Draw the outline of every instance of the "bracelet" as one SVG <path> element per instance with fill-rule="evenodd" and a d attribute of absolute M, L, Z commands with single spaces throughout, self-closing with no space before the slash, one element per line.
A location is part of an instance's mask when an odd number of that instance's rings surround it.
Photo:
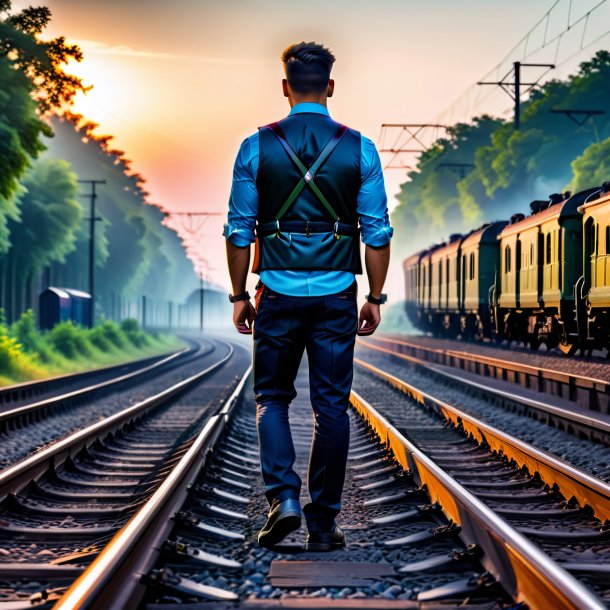
<path fill-rule="evenodd" d="M 366 297 L 366 299 L 369 303 L 378 305 L 382 305 L 386 303 L 387 301 L 387 294 L 383 293 L 381 294 L 379 298 L 374 297 L 370 292 Z"/>
<path fill-rule="evenodd" d="M 236 295 L 229 294 L 229 300 L 232 304 L 233 303 L 241 301 L 247 301 L 251 298 L 248 291 L 244 292 Z"/>

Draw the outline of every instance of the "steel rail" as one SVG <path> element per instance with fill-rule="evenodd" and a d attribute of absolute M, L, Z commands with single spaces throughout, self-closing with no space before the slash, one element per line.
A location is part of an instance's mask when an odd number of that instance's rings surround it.
<path fill-rule="evenodd" d="M 58 386 L 58 387 L 90 378 L 94 379 L 101 374 L 128 367 L 133 367 L 146 366 L 146 363 L 169 358 L 185 352 L 189 351 L 190 347 L 186 347 L 179 350 L 156 355 L 120 363 L 72 373 L 68 373 L 31 381 L 27 381 L 0 387 L 0 407 L 19 399 L 25 399 L 42 393 L 47 390 L 51 390 Z"/>
<path fill-rule="evenodd" d="M 10 423 L 21 418 L 37 415 L 45 411 L 60 408 L 62 404 L 75 399 L 82 399 L 99 391 L 146 375 L 151 372 L 175 362 L 180 358 L 190 354 L 195 356 L 199 349 L 184 348 L 144 367 L 104 381 L 32 403 L 26 404 L 0 413 L 0 428 L 10 426 Z"/>
<path fill-rule="evenodd" d="M 525 602 L 531 610 L 602 610 L 606 606 L 571 575 L 456 481 L 403 435 L 360 395 L 352 391 L 350 400 L 352 405 L 386 445 L 403 468 L 412 474 L 416 482 L 425 488 L 432 501 L 438 503 L 446 517 L 460 526 L 460 536 L 466 545 L 476 543 L 483 551 L 482 564 L 517 602 Z"/>
<path fill-rule="evenodd" d="M 362 347 L 390 355 L 407 361 L 427 371 L 476 390 L 487 395 L 492 395 L 515 404 L 524 406 L 532 410 L 563 421 L 587 430 L 592 438 L 600 438 L 610 439 L 610 419 L 597 418 L 594 413 L 575 406 L 574 410 L 565 408 L 517 394 L 466 378 L 437 368 L 431 363 L 412 356 L 366 342 L 358 342 Z"/>
<path fill-rule="evenodd" d="M 574 498 L 582 508 L 589 506 L 595 515 L 602 523 L 610 520 L 610 486 L 601 480 L 553 455 L 516 438 L 486 423 L 456 407 L 440 400 L 422 391 L 405 381 L 362 360 L 357 358 L 354 363 L 379 377 L 423 406 L 433 411 L 457 428 L 462 428 L 465 434 L 472 437 L 477 443 L 487 445 L 491 451 L 499 453 L 514 461 L 519 467 L 526 468 L 530 475 L 537 472 L 543 481 L 552 487 L 556 486 L 558 490 L 567 500 Z"/>
<path fill-rule="evenodd" d="M 236 388 L 217 414 L 211 416 L 187 452 L 174 467 L 165 480 L 152 496 L 121 530 L 116 534 L 93 562 L 72 585 L 54 606 L 55 610 L 115 610 L 137 607 L 145 588 L 141 583 L 141 575 L 147 573 L 154 564 L 159 552 L 160 544 L 169 534 L 173 525 L 172 516 L 185 501 L 188 493 L 188 487 L 195 479 L 206 459 L 208 452 L 220 435 L 241 395 L 252 370 L 251 365 L 242 377 Z M 234 599 L 234 595 L 228 593 L 228 600 Z"/>
<path fill-rule="evenodd" d="M 606 397 L 610 406 L 610 381 L 544 367 L 539 367 L 507 359 L 503 359 L 451 349 L 437 348 L 420 344 L 402 339 L 387 337 L 372 337 L 373 341 L 400 346 L 412 352 L 419 352 L 430 356 L 430 362 L 454 367 L 460 369 L 467 370 L 466 363 L 474 365 L 474 373 L 481 374 L 481 369 L 485 376 L 504 379 L 509 376 L 517 378 L 523 376 L 528 382 L 525 387 L 532 388 L 531 381 L 535 381 L 536 390 L 543 393 L 546 385 L 553 384 L 559 384 L 568 391 L 561 392 L 560 396 L 573 402 L 580 403 L 582 398 L 582 392 L 586 392 L 589 408 L 599 409 L 597 402 L 600 396 Z M 501 372 L 502 376 L 490 374 L 493 372 Z M 359 341 L 364 346 L 365 342 Z"/>
<path fill-rule="evenodd" d="M 101 436 L 115 431 L 151 409 L 160 405 L 190 388 L 214 371 L 223 366 L 232 356 L 234 352 L 234 348 L 230 343 L 222 341 L 230 348 L 228 354 L 202 371 L 177 383 L 164 390 L 102 420 L 73 433 L 68 436 L 29 456 L 23 460 L 0 472 L 0 502 L 8 495 L 17 493 L 33 480 L 45 473 L 50 467 L 55 468 L 66 460 L 94 442 Z"/>

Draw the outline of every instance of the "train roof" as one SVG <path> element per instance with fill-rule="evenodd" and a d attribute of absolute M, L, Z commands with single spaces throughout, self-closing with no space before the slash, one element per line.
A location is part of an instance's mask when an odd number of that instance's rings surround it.
<path fill-rule="evenodd" d="M 446 256 L 455 253 L 459 248 L 464 236 L 459 234 L 455 234 L 450 241 L 444 243 L 439 246 L 435 250 L 432 254 L 432 258 L 435 259 L 438 257 Z"/>
<path fill-rule="evenodd" d="M 419 263 L 419 262 L 423 256 L 427 251 L 427 249 L 412 254 L 403 260 L 403 267 L 406 268 Z"/>
<path fill-rule="evenodd" d="M 557 203 L 547 203 L 548 207 L 542 210 L 510 224 L 500 233 L 498 240 L 514 234 L 522 232 L 533 227 L 540 225 L 551 220 L 559 220 L 568 217 L 575 217 L 579 216 L 579 208 L 589 196 L 599 189 L 595 188 L 585 190 L 570 196 Z"/>
<path fill-rule="evenodd" d="M 477 244 L 484 243 L 494 243 L 497 241 L 497 237 L 508 223 L 507 221 L 495 221 L 490 223 L 485 224 L 481 227 L 473 231 L 462 240 L 461 247 L 464 248 Z"/>
<path fill-rule="evenodd" d="M 610 182 L 605 182 L 600 188 L 595 190 L 592 194 L 587 197 L 583 203 L 578 209 L 579 212 L 583 213 L 588 210 L 599 205 L 607 204 L 610 200 Z"/>
<path fill-rule="evenodd" d="M 415 253 L 409 256 L 403 260 L 403 267 L 407 268 L 406 267 L 415 263 L 420 263 L 421 259 L 435 251 L 445 245 L 444 241 L 443 243 L 434 245 L 425 249 Z"/>

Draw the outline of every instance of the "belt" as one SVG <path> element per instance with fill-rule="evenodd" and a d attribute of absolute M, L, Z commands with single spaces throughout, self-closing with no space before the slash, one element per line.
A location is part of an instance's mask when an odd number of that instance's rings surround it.
<path fill-rule="evenodd" d="M 294 220 L 288 220 L 284 221 L 275 221 L 256 225 L 256 233 L 262 236 L 280 232 L 281 233 L 303 233 L 307 235 L 315 233 L 324 233 L 333 232 L 339 235 L 349 235 L 356 236 L 360 232 L 357 226 L 339 222 L 314 221 Z"/>

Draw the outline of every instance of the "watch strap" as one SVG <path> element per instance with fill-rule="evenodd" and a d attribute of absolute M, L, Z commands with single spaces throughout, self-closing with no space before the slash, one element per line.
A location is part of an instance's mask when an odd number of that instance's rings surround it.
<path fill-rule="evenodd" d="M 366 298 L 368 302 L 374 304 L 378 305 L 382 305 L 386 303 L 387 301 L 387 294 L 383 293 L 380 295 L 380 299 L 375 297 L 369 293 Z"/>
<path fill-rule="evenodd" d="M 236 295 L 229 294 L 229 300 L 232 304 L 233 303 L 241 301 L 247 301 L 251 299 L 250 295 L 248 291 L 246 291 Z"/>

